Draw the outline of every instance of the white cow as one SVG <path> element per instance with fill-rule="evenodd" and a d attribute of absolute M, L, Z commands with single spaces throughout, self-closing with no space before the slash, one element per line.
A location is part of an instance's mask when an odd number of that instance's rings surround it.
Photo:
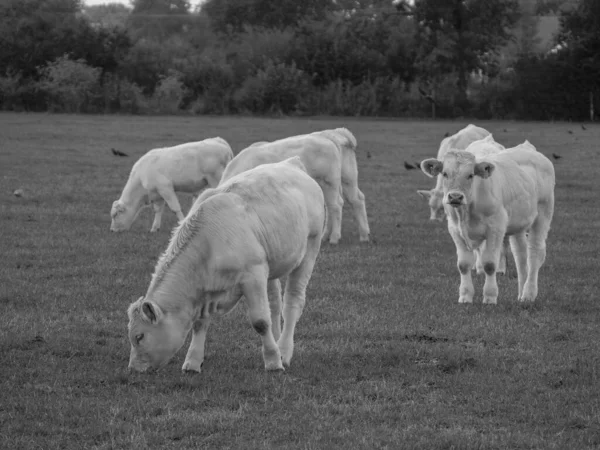
<path fill-rule="evenodd" d="M 237 304 L 242 295 L 246 297 L 250 322 L 262 339 L 262 352 L 266 370 L 283 370 L 283 366 L 289 366 L 292 357 L 294 329 L 304 307 L 306 290 L 320 247 L 326 219 L 324 197 L 321 188 L 306 172 L 300 159 L 296 157 L 274 164 L 268 164 L 246 171 L 201 194 L 186 217 L 174 231 L 167 249 L 158 262 L 146 295 L 130 305 L 128 311 L 131 348 L 129 368 L 139 371 L 159 368 L 167 363 L 183 344 L 188 333 L 193 330 L 191 343 L 182 370 L 200 372 L 204 359 L 204 344 L 211 317 L 227 313 Z M 281 285 L 279 279 L 288 276 L 283 301 L 284 326 L 281 331 Z"/>
<path fill-rule="evenodd" d="M 441 161 L 447 152 L 452 149 L 457 150 L 464 150 L 472 143 L 490 135 L 489 130 L 470 124 L 453 135 L 443 139 L 440 145 L 437 155 L 437 159 Z M 442 187 L 442 177 L 438 176 L 436 182 L 436 186 L 430 190 L 418 190 L 417 193 L 427 200 L 430 208 L 430 220 L 437 220 L 442 221 L 444 218 L 444 213 Z"/>
<path fill-rule="evenodd" d="M 488 134 L 487 136 L 479 140 L 473 142 L 466 147 L 465 151 L 472 153 L 478 158 L 482 158 L 488 155 L 494 154 L 504 150 L 506 148 L 501 144 L 495 141 L 492 134 Z M 499 262 L 497 269 L 497 273 L 501 274 L 505 274 L 507 270 L 507 255 L 509 251 L 509 241 L 508 236 L 504 236 L 500 253 Z M 478 274 L 484 274 L 484 269 L 481 260 L 481 248 L 475 249 L 476 261 L 474 268 Z M 445 215 L 442 203 L 442 215 Z M 440 195 L 444 195 L 441 191 Z"/>
<path fill-rule="evenodd" d="M 534 146 L 527 141 L 519 146 L 480 158 L 470 152 L 450 150 L 442 160 L 429 159 L 422 162 L 421 167 L 424 173 L 431 177 L 442 176 L 442 183 L 444 206 L 448 219 L 448 229 L 456 245 L 461 282 L 459 290 L 459 303 L 472 303 L 474 291 L 471 275 L 471 268 L 475 260 L 474 249 L 483 244 L 481 256 L 486 277 L 483 292 L 483 302 L 496 304 L 498 293 L 496 278 L 496 269 L 504 236 L 508 235 L 518 274 L 518 300 L 523 301 L 534 301 L 538 291 L 538 272 L 546 257 L 546 241 L 554 210 L 554 194 L 555 178 L 554 167 L 548 158 L 536 151 Z"/>
<path fill-rule="evenodd" d="M 181 207 L 175 192 L 183 192 L 197 194 L 207 187 L 214 187 L 218 184 L 225 166 L 233 157 L 233 153 L 228 143 L 220 137 L 216 137 L 197 142 L 192 142 L 170 147 L 150 150 L 135 163 L 120 198 L 113 203 L 111 211 L 111 231 L 122 231 L 130 229 L 138 214 L 144 207 L 152 205 L 155 214 L 151 232 L 155 232 L 160 229 L 165 200 L 180 222 L 184 217 Z"/>
<path fill-rule="evenodd" d="M 279 162 L 294 156 L 298 156 L 306 168 L 308 174 L 318 182 L 323 191 L 327 207 L 328 217 L 329 238 L 330 244 L 337 244 L 341 236 L 341 223 L 343 202 L 341 173 L 342 161 L 340 149 L 331 139 L 317 135 L 301 135 L 278 140 L 273 142 L 254 144 L 240 151 L 226 167 L 221 178 L 222 184 L 232 177 L 262 164 Z"/>
<path fill-rule="evenodd" d="M 359 230 L 359 241 L 364 242 L 369 241 L 370 231 L 366 209 L 365 196 L 358 186 L 358 171 L 356 157 L 357 140 L 353 134 L 346 128 L 337 128 L 311 133 L 313 135 L 320 135 L 328 138 L 335 142 L 341 150 L 342 158 L 342 167 L 341 176 L 343 197 L 349 202 L 352 207 Z"/>

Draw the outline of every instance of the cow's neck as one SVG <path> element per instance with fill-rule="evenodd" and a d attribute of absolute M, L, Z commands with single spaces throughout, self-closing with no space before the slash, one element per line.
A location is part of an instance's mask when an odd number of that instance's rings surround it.
<path fill-rule="evenodd" d="M 452 219 L 456 224 L 459 232 L 468 250 L 472 251 L 476 247 L 472 241 L 469 236 L 469 218 L 470 214 L 469 210 L 469 206 L 464 205 L 457 207 L 453 208 L 451 213 Z"/>
<path fill-rule="evenodd" d="M 131 177 L 129 181 L 126 185 L 121 196 L 121 200 L 124 204 L 135 207 L 139 207 L 145 204 L 147 199 L 147 194 L 146 190 L 143 186 L 139 177 Z"/>

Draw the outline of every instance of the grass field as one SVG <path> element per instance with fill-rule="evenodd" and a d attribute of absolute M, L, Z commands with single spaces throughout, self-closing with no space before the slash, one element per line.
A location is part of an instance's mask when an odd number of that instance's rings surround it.
<path fill-rule="evenodd" d="M 535 305 L 518 305 L 514 263 L 509 256 L 509 277 L 499 277 L 499 305 L 481 305 L 482 278 L 477 277 L 474 305 L 457 304 L 459 279 L 453 244 L 444 224 L 430 223 L 427 205 L 414 191 L 433 185 L 419 170 L 405 171 L 403 161 L 413 162 L 434 155 L 445 132 L 453 132 L 469 122 L 181 117 L 143 117 L 0 114 L 0 447 L 8 449 L 277 448 L 320 449 L 579 449 L 600 447 L 600 210 L 599 195 L 600 125 L 556 123 L 479 122 L 507 147 L 529 139 L 543 154 L 557 153 L 556 211 L 548 242 L 548 257 L 540 273 L 540 293 Z M 227 139 L 236 152 L 256 140 L 268 140 L 336 126 L 347 126 L 358 138 L 359 183 L 366 196 L 373 242 L 361 245 L 351 212 L 345 208 L 341 245 L 323 247 L 309 287 L 306 309 L 298 325 L 293 365 L 283 374 L 264 373 L 259 338 L 246 319 L 244 306 L 212 324 L 207 341 L 207 360 L 200 376 L 180 373 L 186 347 L 158 374 L 128 374 L 127 305 L 145 293 L 157 258 L 166 246 L 176 217 L 168 211 L 159 234 L 150 234 L 151 212 L 144 212 L 129 233 L 110 233 L 110 205 L 119 196 L 134 160 L 150 148 L 217 136 Z M 113 157 L 110 147 L 127 152 L 130 158 Z M 186 212 L 191 198 L 182 196 Z M 23 197 L 12 195 L 20 187 Z"/>

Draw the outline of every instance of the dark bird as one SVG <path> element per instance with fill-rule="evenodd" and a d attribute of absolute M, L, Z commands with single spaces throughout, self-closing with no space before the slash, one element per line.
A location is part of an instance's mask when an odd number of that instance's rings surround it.
<path fill-rule="evenodd" d="M 367 151 L 367 158 L 370 159 L 371 157 L 371 155 L 369 151 Z"/>
<path fill-rule="evenodd" d="M 444 137 L 446 137 L 450 136 L 449 132 L 446 132 L 444 135 Z"/>
<path fill-rule="evenodd" d="M 125 153 L 117 150 L 113 148 L 111 148 L 112 154 L 116 156 L 126 157 L 129 156 Z"/>
<path fill-rule="evenodd" d="M 404 162 L 404 166 L 406 170 L 409 170 L 416 169 L 416 167 L 409 163 L 405 161 Z"/>
<path fill-rule="evenodd" d="M 568 130 L 569 135 L 570 134 L 573 134 L 573 131 L 572 130 Z"/>
<path fill-rule="evenodd" d="M 506 127 L 505 129 L 503 129 L 504 132 L 508 132 L 507 131 Z"/>
<path fill-rule="evenodd" d="M 581 126 L 582 130 L 587 130 L 587 129 L 582 123 Z"/>
<path fill-rule="evenodd" d="M 555 153 L 552 153 L 553 158 L 556 160 L 560 159 L 561 157 L 562 159 L 562 156 Z"/>

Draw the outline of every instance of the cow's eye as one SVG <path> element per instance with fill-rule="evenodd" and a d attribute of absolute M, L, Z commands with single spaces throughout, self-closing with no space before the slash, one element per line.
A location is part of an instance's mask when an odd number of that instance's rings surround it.
<path fill-rule="evenodd" d="M 444 178 L 448 178 L 448 174 L 445 172 L 443 172 L 442 175 Z"/>
<path fill-rule="evenodd" d="M 136 344 L 140 345 L 138 344 L 143 340 L 144 336 L 143 332 L 142 334 L 139 334 L 135 336 Z"/>

